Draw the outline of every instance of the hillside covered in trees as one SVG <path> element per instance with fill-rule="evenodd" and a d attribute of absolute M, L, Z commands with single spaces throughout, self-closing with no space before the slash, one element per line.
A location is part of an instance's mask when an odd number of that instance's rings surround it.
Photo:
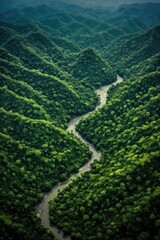
<path fill-rule="evenodd" d="M 54 235 L 44 228 L 36 214 L 36 207 L 45 195 L 49 191 L 57 184 L 66 180 L 89 160 L 91 153 L 88 148 L 78 138 L 66 131 L 68 123 L 72 118 L 93 110 L 98 102 L 98 97 L 95 93 L 95 89 L 101 86 L 113 83 L 116 79 L 117 73 L 125 78 L 119 86 L 113 86 L 109 91 L 107 104 L 101 109 L 95 112 L 77 126 L 77 130 L 102 153 L 101 161 L 92 163 L 92 169 L 74 181 L 50 203 L 50 217 L 51 223 L 57 226 L 74 239 L 93 240 L 130 240 L 134 239 L 143 240 L 158 240 L 160 224 L 159 206 L 160 188 L 160 166 L 159 162 L 160 150 L 160 115 L 160 86 L 159 82 L 160 74 L 159 62 L 160 56 L 160 4 L 125 5 L 115 9 L 93 9 L 67 4 L 57 3 L 49 7 L 45 5 L 10 10 L 6 12 L 2 12 L 0 18 L 0 95 L 1 99 L 0 108 L 0 134 L 1 184 L 0 217 L 1 233 L 0 239 L 15 240 L 54 239 Z"/>

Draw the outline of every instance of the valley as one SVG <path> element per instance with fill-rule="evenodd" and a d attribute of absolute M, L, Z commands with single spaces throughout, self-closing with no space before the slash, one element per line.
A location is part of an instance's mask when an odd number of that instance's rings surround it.
<path fill-rule="evenodd" d="M 82 167 L 78 170 L 78 173 L 71 175 L 71 177 L 65 182 L 60 183 L 51 190 L 51 192 L 46 195 L 45 196 L 41 204 L 38 206 L 37 211 L 38 216 L 41 218 L 42 223 L 44 227 L 49 228 L 58 239 L 71 239 L 68 237 L 63 237 L 63 232 L 61 232 L 55 227 L 54 227 L 50 224 L 49 217 L 49 202 L 54 200 L 58 193 L 67 187 L 71 182 L 79 177 L 84 173 L 91 170 L 90 164 L 91 165 L 95 160 L 99 161 L 101 157 L 101 153 L 96 150 L 94 146 L 85 140 L 75 129 L 80 120 L 85 118 L 91 114 L 92 114 L 92 111 L 81 116 L 75 118 L 71 120 L 68 124 L 67 132 L 68 131 L 70 132 L 80 139 L 80 141 L 84 143 L 90 150 L 92 154 L 90 160 Z M 95 111 L 100 108 L 101 108 L 105 105 L 107 97 L 107 92 L 112 85 L 114 85 L 118 84 L 122 82 L 122 78 L 118 76 L 117 77 L 117 81 L 111 84 L 104 87 L 99 88 L 99 89 L 95 91 L 98 93 L 100 97 L 100 101 L 99 105 L 97 105 L 94 111 Z"/>
<path fill-rule="evenodd" d="M 123 5 L 115 9 L 107 8 L 87 8 L 57 1 L 50 5 L 34 5 L 23 8 L 13 8 L 2 11 L 0 18 L 0 116 L 0 135 L 1 183 L 0 188 L 1 196 L 0 209 L 1 239 L 14 240 L 32 240 L 36 239 L 43 240 L 63 239 L 63 234 L 59 235 L 59 230 L 74 240 L 158 240 L 160 223 L 159 207 L 160 187 L 160 165 L 159 161 L 160 151 L 160 81 L 160 4 L 148 3 Z M 124 80 L 120 77 L 115 81 L 117 75 L 122 76 Z"/>

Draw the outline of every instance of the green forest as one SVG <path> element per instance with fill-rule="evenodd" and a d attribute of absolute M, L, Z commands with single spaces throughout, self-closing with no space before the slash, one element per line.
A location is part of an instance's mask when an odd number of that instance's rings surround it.
<path fill-rule="evenodd" d="M 0 194 L 0 240 L 51 240 L 56 239 L 50 231 L 44 227 L 36 212 L 36 208 L 48 192 L 55 186 L 68 180 L 72 174 L 77 173 L 82 166 L 91 158 L 92 152 L 81 140 L 66 130 L 70 120 L 85 113 L 93 111 L 87 118 L 81 120 L 75 129 L 102 154 L 100 161 L 94 161 L 91 165 L 91 170 L 76 178 L 49 203 L 49 217 L 51 224 L 57 227 L 74 240 L 160 240 L 160 161 L 160 116 L 160 4 L 151 3 L 123 5 L 116 9 L 102 8 L 85 8 L 67 3 L 63 4 L 57 1 L 55 5 L 50 6 L 42 5 L 13 9 L 1 12 L 0 19 L 0 148 L 0 171 L 1 175 Z M 106 104 L 100 109 L 94 111 L 100 100 L 96 92 L 97 88 L 114 83 L 118 75 L 124 78 L 120 84 L 111 86 L 108 92 Z"/>

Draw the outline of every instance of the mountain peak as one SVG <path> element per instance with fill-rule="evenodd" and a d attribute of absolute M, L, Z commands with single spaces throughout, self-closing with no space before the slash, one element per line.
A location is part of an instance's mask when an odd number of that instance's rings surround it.
<path fill-rule="evenodd" d="M 76 57 L 76 59 L 72 65 L 71 70 L 73 75 L 78 78 L 82 80 L 83 79 L 87 79 L 85 80 L 94 86 L 97 87 L 97 86 L 113 82 L 113 81 L 116 77 L 112 69 L 107 62 L 103 60 L 96 50 L 93 48 L 88 48 L 80 52 Z"/>

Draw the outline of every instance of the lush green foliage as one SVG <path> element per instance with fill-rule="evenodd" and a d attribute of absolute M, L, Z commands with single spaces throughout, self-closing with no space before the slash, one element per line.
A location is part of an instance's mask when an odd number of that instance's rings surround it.
<path fill-rule="evenodd" d="M 6 23 L 2 22 L 1 32 L 3 36 L 1 40 L 0 68 L 1 72 L 0 77 L 0 88 L 1 102 L 0 109 L 1 119 L 0 123 L 1 129 L 1 135 L 0 139 L 1 145 L 1 198 L 1 233 L 2 239 L 45 239 L 50 239 L 50 237 L 40 224 L 35 212 L 35 206 L 52 187 L 60 181 L 65 181 L 69 176 L 84 164 L 90 158 L 90 151 L 74 137 L 64 131 L 67 123 L 72 117 L 91 110 L 95 107 L 98 99 L 94 92 L 94 88 L 89 81 L 83 82 L 71 75 L 68 65 L 74 58 L 74 54 L 81 49 L 75 44 L 66 39 L 61 38 L 61 41 L 48 35 L 46 30 L 35 24 L 29 23 L 23 26 Z"/>
<path fill-rule="evenodd" d="M 155 54 L 159 54 L 160 48 L 160 40 L 159 42 L 160 34 L 160 26 L 158 26 L 146 32 L 138 34 L 131 35 L 130 38 L 125 37 L 127 36 L 121 38 L 106 49 L 106 56 L 108 56 L 108 60 L 114 63 L 114 65 L 117 70 L 120 74 L 127 74 L 128 76 L 132 76 L 136 74 L 144 74 L 147 72 L 154 71 L 156 67 L 158 67 L 159 66 L 158 61 L 158 55 L 154 61 L 153 57 L 157 55 Z M 154 69 L 151 69 L 151 63 L 152 64 L 152 68 Z M 157 62 L 156 64 L 156 60 L 157 58 Z"/>
<path fill-rule="evenodd" d="M 59 181 L 64 181 L 68 178 L 70 173 L 76 171 L 89 158 L 90 154 L 86 147 L 81 145 L 79 141 L 61 129 L 54 127 L 52 123 L 44 120 L 34 120 L 23 116 L 21 111 L 21 115 L 12 111 L 7 111 L 1 108 L 1 127 L 2 131 L 1 136 L 1 195 L 1 211 L 2 217 L 1 222 L 2 226 L 1 233 L 4 238 L 11 239 L 35 239 L 37 235 L 41 239 L 45 239 L 45 233 L 38 223 L 35 215 L 35 211 L 34 207 L 37 202 L 41 200 L 45 192 L 49 190 Z M 37 230 L 31 228 L 37 223 Z M 21 102 L 16 101 L 22 106 Z"/>
<path fill-rule="evenodd" d="M 2 55 L 2 59 L 0 59 L 1 65 L 1 72 L 6 75 L 11 77 L 13 81 L 13 79 L 22 81 L 26 83 L 31 86 L 35 90 L 43 95 L 47 98 L 48 102 L 50 102 L 46 109 L 47 113 L 51 114 L 52 118 L 56 124 L 61 125 L 67 122 L 70 118 L 93 108 L 97 100 L 97 98 L 93 92 L 93 87 L 90 85 L 84 86 L 79 84 L 77 79 L 76 79 L 68 73 L 60 69 L 56 64 L 52 62 L 51 58 L 48 54 L 48 61 L 45 60 L 39 55 L 35 51 L 33 46 L 28 48 L 22 44 L 23 41 L 16 37 L 12 41 L 12 43 L 8 42 L 3 45 L 5 46 L 1 49 Z M 86 86 L 88 90 L 86 95 Z M 14 48 L 9 46 L 12 46 L 14 43 Z M 19 60 L 20 57 L 21 63 Z"/>
<path fill-rule="evenodd" d="M 1 18 L 6 21 L 17 23 L 21 22 L 27 24 L 28 28 L 24 28 L 16 27 L 19 33 L 23 33 L 29 29 L 33 31 L 37 30 L 37 26 L 30 24 L 30 21 L 38 22 L 53 38 L 64 38 L 72 42 L 69 48 L 73 50 L 73 43 L 82 47 L 86 47 L 91 46 L 97 48 L 101 50 L 114 40 L 125 34 L 129 34 L 143 31 L 159 23 L 160 19 L 159 10 L 160 12 L 160 4 L 145 4 L 139 5 L 135 4 L 122 6 L 114 11 L 110 11 L 109 9 L 87 9 L 72 5 L 66 5 L 63 3 L 57 1 L 52 5 L 52 9 L 44 5 L 31 8 L 27 8 L 20 11 L 12 10 L 2 15 Z"/>
<path fill-rule="evenodd" d="M 75 55 L 75 60 L 73 64 L 71 65 L 71 69 L 72 75 L 78 78 L 83 80 L 85 85 L 85 82 L 91 84 L 92 86 L 99 87 L 99 86 L 112 83 L 115 79 L 115 75 L 113 72 L 113 71 L 109 65 L 103 60 L 101 58 L 93 49 L 88 48 L 76 56 Z"/>
<path fill-rule="evenodd" d="M 159 207 L 160 187 L 160 166 L 159 162 L 160 150 L 160 86 L 159 81 L 160 77 L 159 66 L 159 27 L 148 32 L 128 39 L 125 37 L 121 40 L 114 43 L 108 50 L 109 59 L 114 62 L 117 69 L 128 76 L 133 76 L 129 79 L 125 79 L 123 83 L 118 87 L 112 87 L 109 92 L 107 104 L 100 110 L 92 114 L 86 119 L 81 121 L 77 128 L 84 137 L 102 152 L 102 158 L 100 162 L 95 162 L 92 166 L 92 170 L 76 180 L 50 204 L 50 220 L 65 232 L 70 234 L 73 239 L 85 239 L 89 240 L 100 239 L 129 239 L 148 240 L 152 239 L 157 240 L 160 238 L 159 232 L 160 222 Z"/>
<path fill-rule="evenodd" d="M 116 77 L 115 71 L 122 73 L 131 78 L 126 80 L 119 88 L 114 87 L 110 90 L 108 103 L 102 110 L 95 113 L 78 126 L 79 131 L 102 152 L 102 158 L 100 162 L 93 164 L 91 172 L 85 174 L 74 182 L 51 203 L 50 220 L 71 235 L 73 239 L 85 239 L 89 240 L 100 239 L 134 239 L 143 240 L 150 239 L 159 240 L 158 232 L 160 219 L 158 209 L 160 168 L 159 161 L 159 86 L 159 26 L 144 33 L 137 33 L 159 23 L 159 5 L 125 6 L 113 11 L 102 9 L 84 9 L 71 5 L 64 5 L 57 2 L 52 8 L 41 6 L 10 11 L 1 15 L 0 30 L 0 94 L 1 98 L 0 111 L 0 134 L 1 184 L 0 189 L 1 195 L 0 210 L 1 239 L 14 240 L 53 239 L 53 236 L 44 229 L 35 212 L 36 205 L 54 185 L 69 178 L 70 174 L 77 171 L 89 158 L 91 154 L 87 147 L 71 134 L 65 131 L 68 121 L 73 117 L 94 109 L 98 101 L 98 97 L 94 93 L 96 87 L 113 82 Z"/>
<path fill-rule="evenodd" d="M 110 99 L 107 105 L 101 110 L 80 123 L 78 129 L 84 137 L 102 151 L 102 157 L 101 161 L 93 164 L 91 173 L 88 173 L 78 179 L 63 192 L 59 194 L 58 198 L 51 204 L 51 221 L 56 224 L 66 232 L 70 233 L 74 239 L 153 239 L 158 240 L 160 236 L 159 233 L 159 223 L 160 219 L 158 201 L 160 194 L 159 182 L 160 176 L 160 166 L 159 161 L 160 151 L 159 140 L 160 124 L 160 88 L 159 81 L 160 73 L 158 72 L 125 82 L 116 90 L 112 89 Z M 79 237 L 76 236 L 79 232 Z"/>

